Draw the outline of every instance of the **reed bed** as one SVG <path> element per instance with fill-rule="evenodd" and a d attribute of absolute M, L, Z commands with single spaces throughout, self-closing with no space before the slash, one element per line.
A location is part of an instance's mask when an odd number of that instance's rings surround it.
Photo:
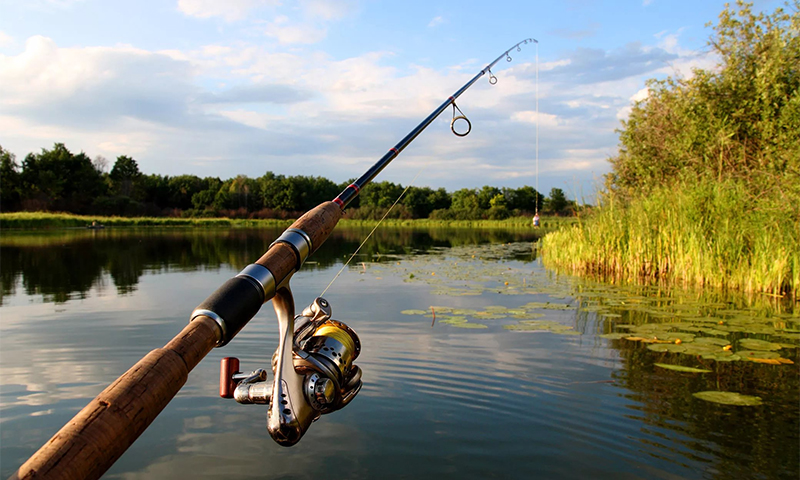
<path fill-rule="evenodd" d="M 720 182 L 703 182 L 671 188 L 660 188 L 647 197 L 623 204 L 611 197 L 589 217 L 546 236 L 542 242 L 542 251 L 545 264 L 556 269 L 611 279 L 635 282 L 661 280 L 696 286 L 709 286 L 797 298 L 800 285 L 800 205 L 793 204 L 776 194 L 753 199 L 742 184 L 732 181 Z"/>

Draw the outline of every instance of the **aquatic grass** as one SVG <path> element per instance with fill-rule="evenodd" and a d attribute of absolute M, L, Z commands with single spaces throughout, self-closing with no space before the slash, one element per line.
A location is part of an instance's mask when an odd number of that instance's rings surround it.
<path fill-rule="evenodd" d="M 12 213 L 0 213 L 0 229 L 33 229 L 56 228 L 80 228 L 89 226 L 94 222 L 105 227 L 166 227 L 170 226 L 187 227 L 224 227 L 247 226 L 268 226 L 289 225 L 291 220 L 270 219 L 262 220 L 219 218 L 188 218 L 166 217 L 131 217 L 79 215 L 66 213 L 36 212 L 16 212 Z"/>
<path fill-rule="evenodd" d="M 542 251 L 545 264 L 552 268 L 609 279 L 632 281 L 664 280 L 691 286 L 706 286 L 797 297 L 800 281 L 800 206 L 768 194 L 754 202 L 743 185 L 736 181 L 687 183 L 659 189 L 647 197 L 624 203 L 611 198 L 590 217 L 547 235 L 542 241 Z"/>

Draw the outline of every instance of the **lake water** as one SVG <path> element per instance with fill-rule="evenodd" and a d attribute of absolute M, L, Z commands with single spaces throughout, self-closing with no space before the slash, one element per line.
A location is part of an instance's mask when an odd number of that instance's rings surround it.
<path fill-rule="evenodd" d="M 266 406 L 241 404 L 217 397 L 220 358 L 238 356 L 245 370 L 268 366 L 277 344 L 277 323 L 270 304 L 226 347 L 213 350 L 192 373 L 182 391 L 104 477 L 127 479 L 188 478 L 599 478 L 632 479 L 720 478 L 797 479 L 800 466 L 800 399 L 798 391 L 798 307 L 769 298 L 740 298 L 672 289 L 601 284 L 547 271 L 535 254 L 532 232 L 381 229 L 326 294 L 335 318 L 349 324 L 361 337 L 364 387 L 350 405 L 315 422 L 299 444 L 288 449 L 273 442 L 266 431 Z M 102 389 L 152 349 L 162 346 L 184 327 L 193 308 L 222 283 L 259 257 L 281 230 L 108 230 L 101 231 L 3 232 L 0 242 L 0 475 L 6 478 Z M 320 294 L 368 231 L 339 229 L 291 281 L 299 310 Z M 705 401 L 693 394 L 706 391 L 733 392 L 757 398 L 751 407 Z M 675 366 L 701 370 L 676 372 Z"/>

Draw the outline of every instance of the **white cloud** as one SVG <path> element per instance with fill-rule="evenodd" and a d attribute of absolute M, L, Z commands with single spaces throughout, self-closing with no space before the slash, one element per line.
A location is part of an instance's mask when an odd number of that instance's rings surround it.
<path fill-rule="evenodd" d="M 317 48 L 284 48 L 243 42 L 199 46 L 194 50 L 149 51 L 128 46 L 62 48 L 46 37 L 32 37 L 18 56 L 0 56 L 0 128 L 5 134 L 3 146 L 22 156 L 57 141 L 66 143 L 71 149 L 113 158 L 122 154 L 135 155 L 143 171 L 170 175 L 190 172 L 200 175 L 231 176 L 233 172 L 256 176 L 268 169 L 286 174 L 318 174 L 339 181 L 358 175 L 481 68 L 480 62 L 466 62 L 436 69 L 413 65 L 395 65 L 396 57 L 391 51 L 375 51 L 338 59 Z M 616 50 L 578 49 L 540 65 L 540 170 L 543 175 L 567 171 L 588 181 L 609 170 L 606 160 L 618 144 L 614 130 L 627 115 L 631 101 L 646 96 L 643 79 L 700 62 L 704 58 L 681 50 L 679 42 L 660 46 L 632 44 Z M 408 182 L 423 164 L 428 184 L 453 188 L 484 185 L 489 178 L 513 187 L 532 182 L 535 174 L 535 65 L 522 54 L 513 63 L 497 65 L 498 85 L 490 86 L 483 78 L 457 101 L 474 126 L 470 136 L 460 139 L 449 134 L 449 109 L 403 153 L 403 159 L 384 175 L 387 180 Z M 288 29 L 274 34 L 292 46 L 307 38 L 299 25 L 323 29 L 316 37 L 324 36 L 324 22 L 337 16 L 322 3 L 309 5 L 317 19 L 303 13 L 299 24 L 287 16 L 273 18 L 269 27 Z"/>
<path fill-rule="evenodd" d="M 13 45 L 14 44 L 14 40 L 13 38 L 2 31 L 0 31 L 0 48 Z"/>
<path fill-rule="evenodd" d="M 301 44 L 314 44 L 324 39 L 327 34 L 327 29 L 307 23 L 292 23 L 287 16 L 279 16 L 272 22 L 268 22 L 264 30 L 264 34 L 270 37 L 276 38 L 281 45 Z"/>
<path fill-rule="evenodd" d="M 540 127 L 554 128 L 567 125 L 567 121 L 559 116 L 542 112 L 528 111 L 519 111 L 511 114 L 511 119 L 518 122 L 537 124 L 537 119 Z"/>
<path fill-rule="evenodd" d="M 265 5 L 275 5 L 280 3 L 276 0 L 228 0 L 224 1 L 212 0 L 178 0 L 178 10 L 187 15 L 199 18 L 221 17 L 228 21 L 240 20 L 246 17 L 252 10 Z"/>
<path fill-rule="evenodd" d="M 633 102 L 640 101 L 646 99 L 649 95 L 649 89 L 650 88 L 646 87 L 641 89 L 640 90 L 630 97 L 630 101 Z"/>
<path fill-rule="evenodd" d="M 87 123 L 105 123 L 109 118 L 120 116 L 171 121 L 182 114 L 181 99 L 191 94 L 192 67 L 188 62 L 176 60 L 165 55 L 125 46 L 111 47 L 59 48 L 52 39 L 35 35 L 26 41 L 24 51 L 16 56 L 0 56 L 0 84 L 5 85 L 0 91 L 0 105 L 9 113 L 19 112 L 38 117 L 45 123 L 65 122 L 80 125 Z"/>
<path fill-rule="evenodd" d="M 271 126 L 282 121 L 283 117 L 278 115 L 274 115 L 240 109 L 236 110 L 225 110 L 217 112 L 222 116 L 238 123 L 251 127 L 266 130 Z"/>
<path fill-rule="evenodd" d="M 304 15 L 308 17 L 329 21 L 338 20 L 342 18 L 352 11 L 353 7 L 349 1 L 341 0 L 300 0 L 300 6 Z"/>
<path fill-rule="evenodd" d="M 441 16 L 436 16 L 429 22 L 428 27 L 435 27 L 445 22 L 444 18 Z"/>

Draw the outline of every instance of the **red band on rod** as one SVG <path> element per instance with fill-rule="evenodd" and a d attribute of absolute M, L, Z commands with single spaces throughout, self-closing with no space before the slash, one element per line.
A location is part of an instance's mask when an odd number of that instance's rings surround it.
<path fill-rule="evenodd" d="M 352 187 L 356 192 L 357 195 L 360 191 L 360 188 L 355 184 L 350 184 L 347 188 Z"/>
<path fill-rule="evenodd" d="M 344 204 L 342 200 L 341 201 L 338 197 L 334 199 L 333 202 L 340 206 L 340 208 L 344 209 Z"/>

